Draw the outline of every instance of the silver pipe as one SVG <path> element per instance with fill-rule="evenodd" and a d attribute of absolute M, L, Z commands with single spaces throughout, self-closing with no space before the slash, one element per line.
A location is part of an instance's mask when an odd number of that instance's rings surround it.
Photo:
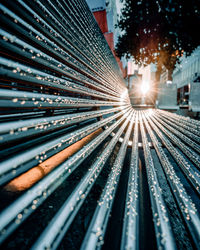
<path fill-rule="evenodd" d="M 56 249 L 63 237 L 66 233 L 68 229 L 79 210 L 81 206 L 85 200 L 92 187 L 99 175 L 118 140 L 122 133 L 126 127 L 131 117 L 133 112 L 126 118 L 126 120 L 112 139 L 108 145 L 104 150 L 101 155 L 89 169 L 88 171 L 79 183 L 72 194 L 70 196 L 65 202 L 59 210 L 45 229 L 39 238 L 31 249 L 43 249 L 47 248 Z"/>
<path fill-rule="evenodd" d="M 160 122 L 173 133 L 175 134 L 187 144 L 193 147 L 196 151 L 200 153 L 200 146 L 197 144 L 198 143 L 200 143 L 200 137 L 199 137 L 192 132 L 187 131 L 186 129 L 181 127 L 181 124 L 177 125 L 173 122 L 171 122 L 168 120 L 159 116 L 159 113 L 157 116 L 157 113 L 155 117 L 157 120 L 158 118 Z M 198 142 L 196 143 L 195 143 L 194 141 Z M 188 138 L 189 137 L 191 138 Z"/>
<path fill-rule="evenodd" d="M 99 128 L 107 124 L 125 113 L 125 111 L 121 111 L 114 115 L 103 120 L 87 126 L 83 128 L 79 129 L 64 136 L 62 136 L 56 139 L 51 140 L 51 141 L 27 150 L 11 157 L 7 160 L 0 162 L 0 183 L 2 184 L 14 178 L 18 175 L 24 172 L 45 160 L 49 157 L 57 153 L 81 139 L 95 131 Z M 127 113 L 129 110 L 127 108 Z"/>
<path fill-rule="evenodd" d="M 96 209 L 84 239 L 82 243 L 81 250 L 83 250 L 100 249 L 102 245 L 109 217 L 111 211 L 117 188 L 120 176 L 122 169 L 125 156 L 128 143 L 134 120 L 132 118 L 131 120 L 124 138 L 124 140 L 120 148 L 116 159 L 114 163 L 106 184 L 102 193 Z"/>
<path fill-rule="evenodd" d="M 124 114 L 122 118 L 121 118 L 102 133 L 84 147 L 46 176 L 29 190 L 21 196 L 8 207 L 0 213 L 0 231 L 5 233 L 0 235 L 0 242 L 2 242 L 31 214 L 39 205 L 43 203 L 50 194 L 78 167 L 92 152 L 116 127 L 118 127 L 121 122 L 129 116 L 130 110 Z"/>
<path fill-rule="evenodd" d="M 180 167 L 188 180 L 190 181 L 194 188 L 197 193 L 200 194 L 200 180 L 199 173 L 192 168 L 189 163 L 177 149 L 173 145 L 167 137 L 163 134 L 162 130 L 160 130 L 159 136 L 161 140 L 164 145 L 168 150 Z M 152 125 L 153 123 L 151 122 L 154 122 L 154 130 L 156 125 L 158 128 L 158 123 L 156 123 L 152 117 L 153 117 L 152 115 L 150 123 Z"/>
<path fill-rule="evenodd" d="M 170 114 L 166 114 L 158 111 L 156 112 L 167 121 L 169 121 L 173 123 L 174 125 L 174 123 L 179 127 L 183 128 L 184 129 L 184 133 L 189 131 L 190 133 L 194 134 L 199 137 L 200 137 L 200 133 L 199 128 L 195 125 L 194 125 L 190 122 L 185 122 L 185 120 L 183 120 L 179 118 L 179 119 L 175 116 L 172 115 L 174 114 L 168 115 Z"/>
<path fill-rule="evenodd" d="M 153 129 L 154 130 L 150 129 L 148 124 L 146 122 L 148 131 L 158 156 L 161 162 L 161 165 L 167 177 L 168 182 L 174 195 L 177 202 L 178 207 L 179 207 L 182 214 L 185 222 L 195 243 L 197 247 L 198 248 L 200 240 L 200 220 L 199 215 L 194 203 L 193 203 L 191 199 L 188 195 L 181 181 L 176 174 L 173 167 L 165 153 L 162 147 L 158 141 L 153 130 L 155 131 L 159 137 L 163 139 L 166 138 L 160 130 L 152 121 L 151 117 L 146 114 L 145 113 L 146 118 Z"/>
<path fill-rule="evenodd" d="M 8 90 L 1 89 L 0 92 L 0 107 L 19 108 L 35 108 L 39 109 L 44 108 L 58 108 L 79 107 L 89 107 L 110 106 L 114 106 L 125 105 L 124 99 L 119 100 L 119 102 L 112 102 L 95 100 L 78 98 L 70 97 L 66 96 L 41 94 L 37 93 L 33 93 L 24 91 L 20 91 Z"/>
<path fill-rule="evenodd" d="M 155 118 L 155 116 L 152 116 L 152 121 L 154 121 L 154 122 L 170 139 L 176 145 L 189 157 L 191 161 L 195 163 L 198 168 L 200 168 L 200 156 L 194 151 L 183 143 L 179 138 L 169 131 L 171 128 L 170 127 L 166 125 L 166 129 L 162 124 L 164 123 L 159 119 Z M 193 142 L 192 141 L 190 146 L 195 149 L 200 147 Z M 186 138 L 182 135 L 180 135 L 181 138 Z M 177 130 L 176 133 L 177 135 Z"/>
<path fill-rule="evenodd" d="M 156 110 L 160 113 L 164 114 L 168 116 L 168 115 L 174 118 L 175 118 L 180 121 L 184 122 L 189 125 L 193 127 L 198 129 L 200 126 L 200 122 L 197 120 L 195 120 L 187 116 L 187 117 L 173 113 L 173 114 L 167 111 L 160 110 Z"/>
<path fill-rule="evenodd" d="M 169 217 L 167 210 L 166 205 L 164 201 L 163 196 L 161 192 L 161 188 L 159 184 L 157 175 L 155 169 L 151 152 L 149 147 L 148 142 L 147 136 L 145 132 L 143 122 L 144 118 L 142 113 L 140 111 L 139 113 L 140 123 L 140 127 L 142 139 L 144 154 L 147 173 L 147 177 L 150 195 L 154 225 L 157 244 L 158 249 L 176 249 L 176 247 L 171 227 Z"/>
<path fill-rule="evenodd" d="M 121 107 L 116 107 L 118 108 L 113 108 L 97 111 L 93 111 L 77 113 L 63 115 L 59 115 L 51 117 L 46 117 L 30 119 L 26 120 L 9 122 L 5 122 L 0 124 L 0 144 L 2 143 L 6 143 L 14 140 L 23 138 L 27 136 L 35 135 L 39 135 L 40 133 L 50 131 L 57 128 L 61 129 L 61 128 L 77 123 L 84 121 L 88 119 L 94 118 L 108 114 L 110 114 L 121 110 L 125 110 L 125 108 Z"/>
<path fill-rule="evenodd" d="M 124 215 L 122 236 L 121 241 L 121 245 L 120 249 L 123 250 L 127 249 L 132 250 L 138 250 L 139 248 L 139 194 L 139 167 L 138 160 L 139 162 L 138 151 L 138 111 L 136 114 L 134 131 L 133 138 L 132 148 L 131 159 L 129 174 L 128 184 L 127 189 Z"/>

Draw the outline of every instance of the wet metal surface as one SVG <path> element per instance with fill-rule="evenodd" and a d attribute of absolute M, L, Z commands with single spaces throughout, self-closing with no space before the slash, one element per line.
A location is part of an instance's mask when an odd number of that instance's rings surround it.
<path fill-rule="evenodd" d="M 42 1 L 15 0 L 17 1 L 0 1 L 0 136 L 0 243 L 2 249 L 89 249 L 103 249 L 113 244 L 108 240 L 108 235 L 117 242 L 114 246 L 118 249 L 143 249 L 144 239 L 148 239 L 148 249 L 198 249 L 200 244 L 200 154 L 200 122 L 195 120 L 165 111 L 153 109 L 137 110 L 132 108 L 124 81 L 116 61 L 109 47 L 85 1 L 81 0 L 60 1 L 54 0 Z M 114 222 L 118 226 L 114 229 L 109 225 Z M 15 181 L 15 190 L 9 187 Z M 37 175 L 28 179 L 33 172 Z M 31 182 L 25 189 L 26 182 Z M 77 143 L 82 146 L 77 149 Z M 120 208 L 115 205 L 120 203 Z"/>

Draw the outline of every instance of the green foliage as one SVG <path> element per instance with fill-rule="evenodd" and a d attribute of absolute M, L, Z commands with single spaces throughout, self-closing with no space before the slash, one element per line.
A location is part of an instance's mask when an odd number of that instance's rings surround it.
<path fill-rule="evenodd" d="M 156 63 L 159 69 L 163 64 L 167 69 L 172 70 L 184 51 L 188 56 L 200 43 L 199 35 L 200 19 L 200 0 L 146 0 L 125 0 L 124 8 L 122 10 L 122 14 L 117 26 L 121 29 L 122 33 L 118 40 L 116 47 L 116 52 L 119 57 L 124 56 L 128 57 L 133 56 L 136 63 L 137 64 L 146 66 L 151 63 Z"/>

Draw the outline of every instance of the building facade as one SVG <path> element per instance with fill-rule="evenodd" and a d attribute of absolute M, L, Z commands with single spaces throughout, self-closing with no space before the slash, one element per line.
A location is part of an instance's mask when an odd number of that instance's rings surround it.
<path fill-rule="evenodd" d="M 173 73 L 173 83 L 176 83 L 178 88 L 184 87 L 192 82 L 195 82 L 200 76 L 200 45 L 192 54 L 191 56 L 187 57 L 183 57 L 179 66 L 178 64 Z"/>
<path fill-rule="evenodd" d="M 173 84 L 177 84 L 178 94 L 177 100 L 178 98 L 178 104 L 183 105 L 188 105 L 189 103 L 189 99 L 192 98 L 192 93 L 190 93 L 191 87 L 191 85 L 198 84 L 200 84 L 200 46 L 190 55 L 192 56 L 187 57 L 183 56 L 183 57 L 180 64 L 176 67 L 173 73 Z"/>
<path fill-rule="evenodd" d="M 117 22 L 117 15 L 116 0 L 86 0 L 101 30 L 115 58 L 124 77 L 125 77 L 126 73 L 123 67 L 123 65 L 120 59 L 116 55 L 115 51 L 114 46 L 117 40 L 118 35 L 118 30 L 115 26 Z"/>

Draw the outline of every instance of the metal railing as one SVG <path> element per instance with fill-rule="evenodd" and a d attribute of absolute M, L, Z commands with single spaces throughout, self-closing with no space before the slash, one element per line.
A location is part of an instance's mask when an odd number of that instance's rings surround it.
<path fill-rule="evenodd" d="M 0 2 L 0 78 L 0 180 L 2 200 L 0 207 L 0 244 L 3 249 L 10 249 L 15 243 L 15 249 L 56 249 L 62 245 L 62 249 L 98 249 L 112 245 L 113 249 L 139 249 L 155 245 L 159 249 L 171 249 L 198 246 L 200 241 L 199 196 L 200 179 L 199 175 L 200 161 L 199 150 L 200 136 L 199 132 L 200 122 L 164 111 L 156 110 L 137 111 L 133 109 L 130 103 L 128 92 L 116 61 L 90 10 L 84 0 L 37 0 L 33 1 L 21 0 Z M 92 213 L 87 220 L 87 205 L 92 201 Z M 76 217 L 82 214 L 84 229 L 78 227 L 80 221 Z M 73 224 L 82 235 L 76 238 L 76 232 L 73 233 Z M 151 242 L 145 243 L 149 233 L 152 237 Z M 65 242 L 73 236 L 73 245 Z M 90 198 L 95 192 L 100 195 Z M 55 210 L 51 204 L 51 198 L 55 205 Z M 111 241 L 107 236 L 110 230 Z M 116 205 L 117 199 L 121 209 Z M 148 228 L 148 234 L 143 231 Z M 117 216 L 113 213 L 116 208 Z"/>

